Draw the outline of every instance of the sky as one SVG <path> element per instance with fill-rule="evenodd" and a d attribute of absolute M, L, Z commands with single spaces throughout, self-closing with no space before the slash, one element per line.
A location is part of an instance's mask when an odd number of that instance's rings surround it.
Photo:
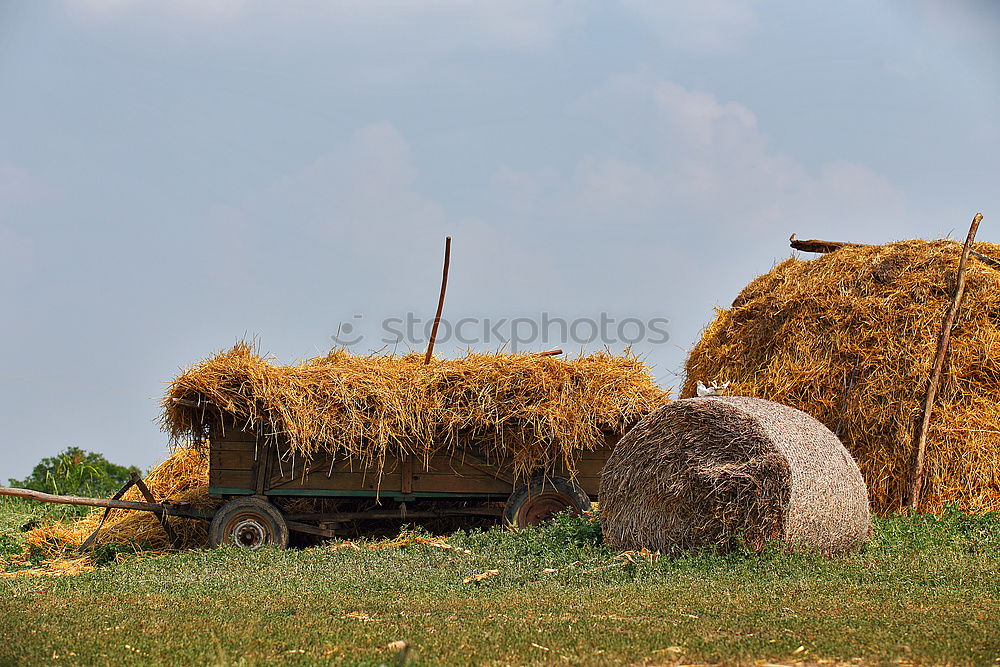
<path fill-rule="evenodd" d="M 680 387 L 686 353 L 718 308 L 727 306 L 747 283 L 790 255 L 788 236 L 877 243 L 906 238 L 963 237 L 975 212 L 984 213 L 979 240 L 1000 241 L 1000 5 L 990 1 L 683 2 L 668 0 L 341 0 L 173 0 L 0 0 L 0 350 L 0 479 L 25 477 L 39 459 L 77 445 L 118 463 L 146 467 L 165 457 L 169 441 L 158 429 L 159 401 L 171 379 L 192 364 L 247 338 L 282 362 L 296 362 L 344 344 L 355 353 L 421 351 L 440 285 L 444 237 L 454 238 L 440 355 L 476 350 L 619 351 L 630 343 L 665 389 Z M 411 336 L 398 323 L 418 317 Z"/>

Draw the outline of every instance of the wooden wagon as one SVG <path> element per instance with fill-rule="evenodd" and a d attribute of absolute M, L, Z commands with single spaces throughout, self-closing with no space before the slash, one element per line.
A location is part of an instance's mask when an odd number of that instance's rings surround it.
<path fill-rule="evenodd" d="M 589 510 L 598 493 L 601 471 L 618 436 L 608 435 L 602 448 L 577 452 L 571 472 L 563 467 L 541 470 L 515 479 L 511 461 L 489 460 L 471 443 L 422 459 L 411 455 L 392 457 L 362 467 L 357 459 L 326 452 L 305 461 L 295 456 L 284 439 L 241 430 L 230 418 L 223 416 L 210 422 L 209 495 L 228 500 L 211 519 L 210 542 L 212 546 L 228 543 L 251 548 L 265 544 L 287 545 L 289 530 L 331 537 L 346 522 L 370 519 L 421 519 L 450 516 L 494 516 L 516 527 L 535 525 L 566 509 L 579 513 Z M 284 513 L 278 506 L 293 498 L 316 498 L 368 500 L 368 508 L 346 511 Z"/>
<path fill-rule="evenodd" d="M 287 547 L 291 531 L 333 538 L 347 522 L 381 519 L 409 520 L 442 517 L 493 517 L 515 527 L 536 525 L 562 511 L 587 512 L 599 491 L 601 472 L 619 436 L 607 433 L 602 448 L 576 452 L 571 472 L 564 467 L 537 470 L 516 479 L 511 461 L 488 460 L 470 443 L 424 459 L 412 456 L 392 457 L 363 467 L 354 459 L 327 453 L 305 461 L 295 456 L 282 436 L 258 434 L 240 429 L 229 416 L 216 414 L 209 422 L 209 496 L 227 501 L 215 512 L 191 508 L 188 504 L 156 499 L 137 474 L 110 499 L 52 495 L 32 490 L 0 487 L 0 494 L 48 502 L 151 512 L 158 516 L 172 542 L 179 544 L 167 517 L 210 520 L 209 539 L 212 548 L 228 543 L 242 548 Z M 294 498 L 360 500 L 365 507 L 348 510 L 295 512 L 284 509 Z M 134 485 L 143 493 L 145 501 L 122 500 L 123 494 Z M 83 545 L 83 549 L 95 543 L 100 526 Z"/>

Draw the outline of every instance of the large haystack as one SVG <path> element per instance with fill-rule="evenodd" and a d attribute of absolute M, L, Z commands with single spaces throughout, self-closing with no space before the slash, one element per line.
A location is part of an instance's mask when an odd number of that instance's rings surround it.
<path fill-rule="evenodd" d="M 284 438 L 295 452 L 307 457 L 321 451 L 337 451 L 355 458 L 363 465 L 378 464 L 388 455 L 412 454 L 422 458 L 465 442 L 477 445 L 491 458 L 512 461 L 516 475 L 562 463 L 571 469 L 575 451 L 596 449 L 604 444 L 606 432 L 619 434 L 668 398 L 654 383 L 646 366 L 632 355 L 596 354 L 569 360 L 526 354 L 471 354 L 454 360 L 435 360 L 425 366 L 421 356 L 354 356 L 340 350 L 293 366 L 280 366 L 256 353 L 252 347 L 243 343 L 193 367 L 174 380 L 164 400 L 164 428 L 177 440 L 204 439 L 213 412 L 177 404 L 171 399 L 211 402 L 248 429 Z"/>
<path fill-rule="evenodd" d="M 607 462 L 602 475 L 600 509 L 605 540 L 616 549 L 632 550 L 645 549 L 673 554 L 690 549 L 713 549 L 728 551 L 743 545 L 759 551 L 770 539 L 835 555 L 860 547 L 869 533 L 869 512 L 866 488 L 857 466 L 838 439 L 822 424 L 801 411 L 764 400 L 736 396 L 678 400 L 651 413 L 622 439 Z"/>
<path fill-rule="evenodd" d="M 845 247 L 809 260 L 789 259 L 745 288 L 728 310 L 720 310 L 688 358 L 683 396 L 694 396 L 696 380 L 730 382 L 729 392 L 777 401 L 806 411 L 838 433 L 865 475 L 874 510 L 883 513 L 901 508 L 907 496 L 913 452 L 913 435 L 922 406 L 943 317 L 953 293 L 961 245 L 951 240 L 898 242 L 881 246 Z M 950 351 L 934 408 L 928 440 L 927 474 L 922 509 L 935 510 L 951 503 L 972 511 L 1000 510 L 1000 272 L 970 258 L 965 297 L 952 333 Z M 976 242 L 975 251 L 1000 258 L 1000 246 Z"/>

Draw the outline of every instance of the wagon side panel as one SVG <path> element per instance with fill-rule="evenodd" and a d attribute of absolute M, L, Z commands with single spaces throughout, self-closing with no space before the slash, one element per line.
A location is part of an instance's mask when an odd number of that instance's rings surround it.
<path fill-rule="evenodd" d="M 487 496 L 506 496 L 513 489 L 509 483 L 485 471 L 462 462 L 459 456 L 442 455 L 431 457 L 428 461 L 415 460 L 408 464 L 396 457 L 387 456 L 384 462 L 366 467 L 351 459 L 333 460 L 327 455 L 319 455 L 306 466 L 297 460 L 293 469 L 291 456 L 278 457 L 273 453 L 267 493 L 274 495 L 323 495 L 327 493 L 347 495 L 371 495 L 380 494 L 419 497 L 445 497 L 455 494 Z"/>
<path fill-rule="evenodd" d="M 251 440 L 213 440 L 210 444 L 209 488 L 212 496 L 248 494 L 253 492 L 253 471 L 256 443 Z"/>
<path fill-rule="evenodd" d="M 210 493 L 215 496 L 261 493 L 268 495 L 339 496 L 439 497 L 472 496 L 504 500 L 512 491 L 514 484 L 510 464 L 503 462 L 485 462 L 470 450 L 444 453 L 425 459 L 387 456 L 383 462 L 363 466 L 355 459 L 322 453 L 307 462 L 300 456 L 291 456 L 287 442 L 281 437 L 261 437 L 241 429 L 231 422 L 221 422 L 213 428 L 210 439 Z M 615 444 L 609 439 L 608 445 L 596 450 L 579 452 L 575 460 L 575 482 L 593 499 L 597 500 L 602 470 Z M 554 470 L 552 475 L 571 477 L 567 470 Z"/>
<path fill-rule="evenodd" d="M 612 451 L 610 447 L 583 452 L 576 458 L 576 475 L 575 482 L 589 495 L 592 501 L 597 501 L 600 484 L 601 473 Z"/>

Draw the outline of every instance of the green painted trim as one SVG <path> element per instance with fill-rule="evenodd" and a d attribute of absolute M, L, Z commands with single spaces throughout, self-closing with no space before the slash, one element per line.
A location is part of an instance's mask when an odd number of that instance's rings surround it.
<path fill-rule="evenodd" d="M 312 489 L 278 488 L 265 491 L 263 495 L 270 496 L 339 497 L 381 497 L 400 500 L 406 500 L 420 498 L 454 498 L 459 499 L 470 498 L 495 498 L 503 501 L 507 496 L 500 494 L 487 494 L 444 492 L 417 492 L 406 494 L 395 491 Z M 218 487 L 209 487 L 209 494 L 212 498 L 228 495 L 254 495 L 253 489 Z"/>
<path fill-rule="evenodd" d="M 351 497 L 382 497 L 401 500 L 420 498 L 494 498 L 505 499 L 505 495 L 489 494 L 463 493 L 445 492 L 438 493 L 428 492 L 417 492 L 406 494 L 394 491 L 339 490 L 323 489 L 273 489 L 263 492 L 267 496 L 298 496 Z"/>

